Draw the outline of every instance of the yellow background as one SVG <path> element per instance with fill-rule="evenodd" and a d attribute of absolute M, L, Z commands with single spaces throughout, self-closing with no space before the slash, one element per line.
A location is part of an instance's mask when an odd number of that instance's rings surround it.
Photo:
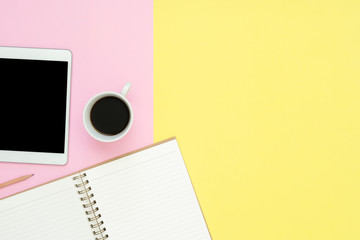
<path fill-rule="evenodd" d="M 281 239 L 285 240 L 308 239 L 360 239 L 360 31 L 360 1 L 268 0 L 154 0 L 154 102 L 155 142 L 176 135 L 213 239 Z"/>

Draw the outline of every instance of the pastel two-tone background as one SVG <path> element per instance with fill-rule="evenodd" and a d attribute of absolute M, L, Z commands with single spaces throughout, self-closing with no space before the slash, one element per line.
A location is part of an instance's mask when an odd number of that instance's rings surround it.
<path fill-rule="evenodd" d="M 141 145 L 173 136 L 177 137 L 192 181 L 213 239 L 286 240 L 320 239 L 329 240 L 360 240 L 360 155 L 359 151 L 360 135 L 360 43 L 360 1 L 346 1 L 225 0 L 154 0 L 154 3 L 145 0 L 91 1 L 27 1 L 15 0 L 0 4 L 1 15 L 18 21 L 0 23 L 1 28 L 13 29 L 13 35 L 0 34 L 1 44 L 23 45 L 30 42 L 38 43 L 35 47 L 75 46 L 76 65 L 72 93 L 81 93 L 72 106 L 72 121 L 70 129 L 71 161 L 65 168 L 76 168 L 75 161 L 86 164 L 88 159 L 95 161 Z M 122 85 L 127 77 L 136 84 L 128 96 L 138 116 L 132 132 L 121 142 L 109 145 L 97 143 L 89 138 L 81 125 L 81 110 L 87 99 L 97 92 Z M 154 45 L 154 81 L 145 81 L 152 72 L 150 47 L 146 44 Z M 11 170 L 25 173 L 28 168 L 18 168 L 11 164 Z M 24 28 L 29 20 L 37 23 L 34 28 Z M 61 19 L 72 19 L 65 29 Z M 152 43 L 152 16 L 154 34 Z M 53 168 L 54 176 L 60 172 Z M 101 66 L 94 74 L 95 66 Z M 85 154 L 89 159 L 81 158 Z"/>

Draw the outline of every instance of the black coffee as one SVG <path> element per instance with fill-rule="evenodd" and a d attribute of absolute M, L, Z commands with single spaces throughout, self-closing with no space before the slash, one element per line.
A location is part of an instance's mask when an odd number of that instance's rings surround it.
<path fill-rule="evenodd" d="M 102 134 L 109 135 L 115 135 L 119 133 L 125 129 L 130 119 L 130 114 L 129 110 L 127 106 L 123 101 L 118 98 L 114 97 L 104 97 L 96 102 L 93 106 L 90 113 L 90 119 L 92 124 L 96 130 Z"/>

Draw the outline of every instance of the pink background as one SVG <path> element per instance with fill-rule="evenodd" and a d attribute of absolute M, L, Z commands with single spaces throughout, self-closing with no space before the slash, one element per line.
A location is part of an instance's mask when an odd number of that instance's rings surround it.
<path fill-rule="evenodd" d="M 68 174 L 118 155 L 149 144 L 153 142 L 153 10 L 152 0 L 116 0 L 106 1 L 84 0 L 60 0 L 56 1 L 40 0 L 2 0 L 0 4 L 0 46 L 10 46 L 71 49 L 73 56 L 70 115 L 69 160 L 65 166 L 40 165 L 34 164 L 0 163 L 0 183 L 28 174 L 35 174 L 32 178 L 5 188 L 0 189 L 0 198 L 4 197 Z M 132 82 L 132 87 L 127 97 L 133 108 L 134 116 L 133 126 L 126 137 L 114 143 L 102 143 L 91 138 L 82 125 L 82 111 L 87 101 L 94 95 L 103 91 L 120 91 L 127 81 Z"/>

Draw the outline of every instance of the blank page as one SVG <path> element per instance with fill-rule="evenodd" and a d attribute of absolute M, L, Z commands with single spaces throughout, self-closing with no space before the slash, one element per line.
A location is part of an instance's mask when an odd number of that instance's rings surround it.
<path fill-rule="evenodd" d="M 78 189 L 74 186 L 73 175 L 63 179 L 44 185 L 14 196 L 0 200 L 0 239 L 25 239 L 29 240 L 54 239 L 81 239 L 88 240 L 94 238 L 85 214 L 84 209 L 77 193 Z"/>
<path fill-rule="evenodd" d="M 211 239 L 188 174 L 176 140 L 172 140 L 153 147 L 119 159 L 86 171 L 93 192 L 106 229 L 105 233 L 109 235 L 109 239 L 119 239 L 123 240 L 132 239 L 145 239 L 150 240 L 173 239 Z"/>

